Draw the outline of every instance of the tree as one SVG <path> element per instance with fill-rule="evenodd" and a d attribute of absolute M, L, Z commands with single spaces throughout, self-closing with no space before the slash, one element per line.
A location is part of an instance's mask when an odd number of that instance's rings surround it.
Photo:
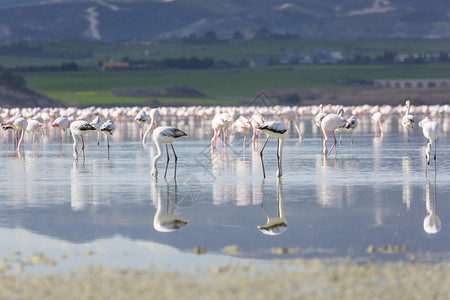
<path fill-rule="evenodd" d="M 218 41 L 218 38 L 216 32 L 214 30 L 210 30 L 204 33 L 203 37 L 205 41 L 205 42 L 210 43 L 214 43 Z"/>
<path fill-rule="evenodd" d="M 7 70 L 3 70 L 0 74 L 0 84 L 6 85 L 7 86 L 20 87 L 24 87 L 26 86 L 26 82 L 23 76 L 17 75 L 12 74 L 11 72 Z"/>
<path fill-rule="evenodd" d="M 233 35 L 232 36 L 232 40 L 242 40 L 244 39 L 244 35 L 239 31 L 234 31 Z"/>

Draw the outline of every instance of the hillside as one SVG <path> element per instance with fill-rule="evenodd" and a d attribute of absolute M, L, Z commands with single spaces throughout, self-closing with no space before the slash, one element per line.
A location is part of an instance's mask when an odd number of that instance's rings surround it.
<path fill-rule="evenodd" d="M 424 38 L 450 38 L 450 20 L 447 16 L 450 12 L 450 2 L 443 0 L 435 0 L 431 6 L 427 1 L 409 0 L 325 0 L 321 1 L 309 0 L 296 0 L 288 2 L 277 0 L 146 0 L 81 0 L 75 1 L 1 0 L 0 5 L 0 41 L 72 39 L 82 39 L 107 41 L 148 38 L 164 38 L 176 36 L 187 36 L 193 33 L 200 34 L 213 29 L 219 36 L 229 37 L 236 31 L 246 34 L 257 28 L 265 27 L 274 32 L 296 34 L 306 38 L 334 39 L 349 38 L 393 37 Z"/>
<path fill-rule="evenodd" d="M 51 99 L 28 88 L 24 87 L 13 87 L 0 84 L 0 107 L 6 108 L 19 107 L 54 107 L 55 103 Z"/>

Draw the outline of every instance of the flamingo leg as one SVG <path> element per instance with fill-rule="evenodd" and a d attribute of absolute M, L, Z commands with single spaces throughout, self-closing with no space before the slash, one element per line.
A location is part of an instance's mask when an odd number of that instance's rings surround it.
<path fill-rule="evenodd" d="M 25 131 L 24 129 L 21 129 L 21 136 L 18 142 L 17 148 L 17 152 L 20 152 L 20 147 L 22 143 Z"/>
<path fill-rule="evenodd" d="M 85 148 L 84 143 L 84 139 L 82 135 L 81 138 L 82 142 L 82 146 L 81 150 L 83 154 L 83 162 L 85 162 L 85 155 L 84 146 Z"/>
<path fill-rule="evenodd" d="M 434 158 L 435 166 L 435 179 L 437 176 L 437 169 L 436 154 L 436 149 L 437 145 L 436 144 L 437 142 L 435 141 L 435 146 L 434 144 L 435 148 Z"/>
<path fill-rule="evenodd" d="M 73 145 L 73 149 L 74 153 L 75 161 L 78 161 L 79 153 L 77 150 L 77 143 L 76 138 L 77 137 L 73 136 L 74 141 Z"/>
<path fill-rule="evenodd" d="M 327 149 L 327 145 L 326 145 L 328 140 L 328 136 L 326 132 L 323 130 L 322 129 L 323 138 L 324 136 L 323 143 L 323 153 L 326 157 L 328 153 Z"/>
<path fill-rule="evenodd" d="M 383 137 L 383 133 L 384 135 L 382 124 L 380 119 L 379 121 L 379 133 L 380 137 Z"/>
<path fill-rule="evenodd" d="M 294 125 L 299 135 L 299 140 L 303 140 L 303 135 L 301 131 L 298 123 L 297 120 L 294 120 Z"/>
<path fill-rule="evenodd" d="M 164 176 L 164 180 L 166 177 L 167 171 L 170 158 L 169 159 L 168 148 L 167 144 L 164 145 L 166 145 L 166 149 L 167 159 L 165 171 Z"/>
<path fill-rule="evenodd" d="M 328 157 L 331 153 L 334 147 L 335 151 L 335 154 L 337 154 L 336 149 L 337 139 L 336 139 L 334 130 L 331 132 L 333 133 L 334 141 L 333 145 L 329 152 L 328 151 L 328 155 L 327 155 Z"/>
<path fill-rule="evenodd" d="M 174 179 L 176 179 L 176 175 L 177 161 L 177 156 L 174 149 L 173 145 L 171 142 L 171 147 L 173 151 L 175 160 L 174 176 Z"/>
<path fill-rule="evenodd" d="M 265 171 L 263 159 L 263 151 L 269 139 L 269 136 L 268 136 L 260 152 L 261 161 L 262 165 L 263 173 L 264 178 L 266 178 L 265 173 Z"/>
<path fill-rule="evenodd" d="M 256 141 L 256 133 L 257 129 L 255 128 L 253 129 L 252 142 L 252 149 L 255 150 L 256 148 L 255 139 Z"/>
<path fill-rule="evenodd" d="M 110 147 L 109 143 L 109 139 L 107 135 L 106 136 L 107 144 L 107 148 L 108 152 L 107 150 L 108 155 L 108 159 L 109 161 L 109 156 L 110 158 L 109 153 Z"/>
<path fill-rule="evenodd" d="M 282 140 L 280 139 L 278 139 L 277 148 L 277 152 L 278 168 L 279 172 L 278 173 L 278 177 L 279 179 L 282 175 L 281 157 L 281 146 Z"/>

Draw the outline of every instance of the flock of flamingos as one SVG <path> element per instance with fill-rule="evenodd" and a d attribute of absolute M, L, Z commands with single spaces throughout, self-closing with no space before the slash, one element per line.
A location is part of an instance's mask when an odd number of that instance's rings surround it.
<path fill-rule="evenodd" d="M 102 108 L 96 107 L 82 108 L 28 108 L 0 109 L 0 121 L 4 130 L 14 130 L 15 151 L 19 152 L 26 132 L 33 135 L 33 147 L 35 140 L 35 134 L 50 126 L 61 131 L 69 130 L 73 138 L 73 155 L 76 162 L 82 152 L 85 161 L 84 149 L 85 145 L 83 136 L 91 132 L 103 133 L 107 136 L 108 154 L 109 158 L 109 142 L 108 137 L 113 135 L 115 131 L 114 121 L 118 122 L 132 118 L 142 127 L 141 139 L 144 144 L 150 132 L 158 153 L 152 160 L 152 175 L 156 178 L 158 174 L 157 162 L 163 155 L 162 145 L 165 145 L 167 156 L 164 178 L 166 178 L 169 159 L 169 143 L 175 159 L 174 179 L 176 175 L 177 156 L 172 143 L 179 138 L 187 136 L 186 132 L 174 126 L 158 126 L 158 123 L 166 118 L 200 118 L 213 129 L 211 141 L 211 151 L 215 151 L 227 142 L 228 131 L 244 135 L 244 147 L 246 133 L 252 131 L 252 149 L 260 153 L 263 172 L 265 178 L 263 151 L 270 137 L 277 139 L 277 150 L 278 166 L 276 177 L 282 177 L 282 155 L 283 141 L 287 136 L 292 123 L 298 134 L 300 140 L 304 138 L 298 123 L 299 118 L 314 117 L 314 122 L 323 134 L 323 153 L 325 157 L 329 156 L 336 147 L 337 141 L 335 132 L 348 131 L 352 132 L 358 127 L 358 119 L 369 117 L 375 126 L 375 135 L 382 137 L 384 133 L 382 124 L 383 120 L 394 114 L 398 115 L 402 125 L 408 134 L 417 125 L 421 127 L 424 135 L 428 141 L 426 149 L 426 160 L 429 165 L 434 144 L 434 159 L 436 164 L 436 140 L 442 132 L 437 120 L 442 120 L 450 110 L 449 105 L 439 106 L 411 106 L 410 100 L 406 100 L 404 105 L 394 106 L 371 106 L 367 105 L 347 107 L 331 105 L 288 107 L 284 106 L 220 107 L 162 107 L 158 108 L 140 107 L 128 107 Z M 261 149 L 257 150 L 255 141 L 259 138 L 260 132 L 264 132 L 267 137 Z M 331 133 L 335 141 L 329 150 L 327 145 Z M 418 123 L 414 115 L 423 117 Z M 78 140 L 81 140 L 81 150 L 79 150 Z M 60 131 L 60 139 L 62 148 L 62 136 Z"/>

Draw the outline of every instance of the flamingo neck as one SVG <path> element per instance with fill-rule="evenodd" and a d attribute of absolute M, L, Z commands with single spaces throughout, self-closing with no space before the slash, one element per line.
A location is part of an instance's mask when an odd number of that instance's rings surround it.
<path fill-rule="evenodd" d="M 160 159 L 162 155 L 161 144 L 162 144 L 161 141 L 157 140 L 155 142 L 157 150 L 157 154 L 153 159 L 153 168 L 154 170 L 157 169 L 157 163 L 159 159 Z"/>
<path fill-rule="evenodd" d="M 20 151 L 20 146 L 23 140 L 24 135 L 25 131 L 24 129 L 20 129 L 22 130 L 21 135 L 21 136 L 18 142 L 17 151 Z"/>
<path fill-rule="evenodd" d="M 142 143 L 145 143 L 145 140 L 148 133 L 149 133 L 152 128 L 154 121 L 153 117 L 151 117 L 151 121 L 148 128 L 147 129 L 144 135 L 143 134 L 143 138 Z"/>

